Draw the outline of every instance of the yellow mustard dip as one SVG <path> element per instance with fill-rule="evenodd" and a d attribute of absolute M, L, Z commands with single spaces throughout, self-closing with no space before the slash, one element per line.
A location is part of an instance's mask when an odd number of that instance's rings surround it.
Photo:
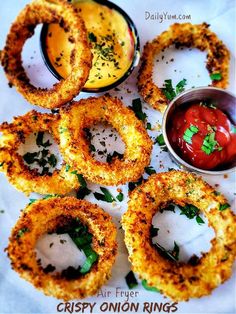
<path fill-rule="evenodd" d="M 74 1 L 73 5 L 75 5 L 84 21 L 88 32 L 88 37 L 92 47 L 93 59 L 93 64 L 87 81 L 84 87 L 87 89 L 94 89 L 104 87 L 110 85 L 115 82 L 123 76 L 129 68 L 133 60 L 134 46 L 134 37 L 130 30 L 126 21 L 122 15 L 117 11 L 108 7 L 89 0 L 84 1 Z M 57 24 L 50 24 L 47 31 L 46 44 L 47 54 L 52 65 L 62 78 L 66 78 L 69 74 L 71 70 L 70 61 L 70 55 L 73 45 L 68 39 L 68 34 Z"/>

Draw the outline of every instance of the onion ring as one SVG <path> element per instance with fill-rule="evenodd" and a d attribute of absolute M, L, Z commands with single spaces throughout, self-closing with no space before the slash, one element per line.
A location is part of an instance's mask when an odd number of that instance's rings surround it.
<path fill-rule="evenodd" d="M 13 122 L 9 124 L 5 121 L 0 127 L 0 132 L 4 133 L 0 140 L 0 163 L 1 165 L 0 170 L 6 174 L 11 184 L 17 189 L 28 195 L 32 192 L 43 194 L 64 194 L 68 193 L 73 189 L 77 189 L 80 185 L 77 176 L 71 173 L 71 171 L 67 171 L 65 163 L 60 170 L 56 169 L 51 175 L 43 174 L 45 175 L 40 175 L 37 170 L 30 170 L 24 163 L 22 156 L 17 151 L 20 145 L 25 142 L 25 138 L 33 132 L 42 131 L 48 131 L 52 135 L 56 142 L 58 142 L 57 126 L 58 116 L 51 114 L 42 114 L 35 111 L 31 111 L 24 115 L 14 118 Z"/>
<path fill-rule="evenodd" d="M 176 301 L 182 301 L 210 294 L 212 290 L 229 278 L 232 273 L 232 268 L 236 253 L 236 217 L 230 209 L 219 210 L 220 206 L 226 204 L 226 199 L 214 191 L 215 190 L 200 178 L 190 173 L 178 171 L 173 171 L 165 173 L 160 173 L 149 177 L 148 181 L 137 188 L 132 192 L 128 206 L 128 210 L 122 218 L 122 225 L 125 232 L 125 241 L 129 254 L 129 259 L 132 264 L 133 270 L 152 287 L 156 287 L 165 295 Z M 152 225 L 152 219 L 157 210 L 165 207 L 171 202 L 183 206 L 187 203 L 192 204 L 200 209 L 208 219 L 210 225 L 215 231 L 215 238 L 211 241 L 212 245 L 211 250 L 200 258 L 198 263 L 194 266 L 187 263 L 176 263 L 168 260 L 160 255 L 151 242 L 151 238 L 150 229 Z"/>
<path fill-rule="evenodd" d="M 227 88 L 228 84 L 229 70 L 229 61 L 230 55 L 228 50 L 221 40 L 219 40 L 216 34 L 209 30 L 209 25 L 205 23 L 194 25 L 190 23 L 186 23 L 180 24 L 176 23 L 171 25 L 168 30 L 163 32 L 152 41 L 145 44 L 141 60 L 141 64 L 138 77 L 138 89 L 140 94 L 146 102 L 154 108 L 164 113 L 168 103 L 168 100 L 162 91 L 153 81 L 152 75 L 154 58 L 157 54 L 173 44 L 179 46 L 179 45 L 188 47 L 193 46 L 203 51 L 207 51 L 207 61 L 206 68 L 210 74 L 217 73 L 221 74 L 221 80 L 213 80 L 211 86 Z"/>
<path fill-rule="evenodd" d="M 86 29 L 82 20 L 76 12 L 75 8 L 65 0 L 35 0 L 22 10 L 11 27 L 7 38 L 5 47 L 1 53 L 1 62 L 10 84 L 15 86 L 18 92 L 22 94 L 29 103 L 51 109 L 58 107 L 68 102 L 79 93 L 87 80 L 92 63 L 92 56 L 87 39 L 87 34 Z M 58 23 L 65 31 L 70 33 L 70 41 L 76 44 L 71 54 L 71 63 L 72 69 L 70 75 L 65 79 L 54 85 L 52 89 L 41 88 L 37 88 L 30 83 L 22 64 L 21 53 L 25 41 L 34 34 L 34 28 L 41 23 Z"/>
<path fill-rule="evenodd" d="M 59 122 L 60 149 L 63 157 L 67 163 L 71 165 L 73 168 L 93 182 L 106 185 L 116 185 L 125 183 L 129 181 L 134 181 L 138 179 L 144 171 L 144 169 L 150 162 L 150 156 L 152 148 L 152 142 L 148 135 L 142 122 L 136 118 L 132 110 L 124 106 L 120 100 L 106 96 L 102 96 L 104 97 L 83 99 L 78 102 L 73 102 L 69 107 L 61 109 L 61 118 Z M 84 129 L 99 122 L 106 122 L 112 125 L 118 132 L 126 145 L 126 149 L 122 160 L 116 158 L 110 163 L 105 163 L 95 160 L 90 154 L 88 142 L 85 135 Z"/>
<path fill-rule="evenodd" d="M 32 283 L 35 287 L 43 291 L 47 295 L 66 300 L 78 298 L 84 298 L 95 294 L 100 288 L 109 278 L 111 274 L 111 268 L 114 262 L 117 251 L 116 234 L 116 230 L 115 226 L 112 222 L 110 215 L 106 213 L 96 205 L 84 200 L 78 200 L 72 197 L 58 198 L 54 197 L 46 200 L 39 200 L 27 207 L 23 212 L 20 218 L 12 231 L 9 243 L 7 250 L 13 269 L 19 273 L 21 277 Z M 40 236 L 48 232 L 53 232 L 57 228 L 59 223 L 67 224 L 68 220 L 78 217 L 83 224 L 88 226 L 89 231 L 93 236 L 92 244 L 94 249 L 99 256 L 98 262 L 94 264 L 88 273 L 76 279 L 70 280 L 63 277 L 59 274 L 53 276 L 44 272 L 42 267 L 37 262 L 35 248 L 36 242 Z M 26 231 L 22 236 L 22 230 Z"/>

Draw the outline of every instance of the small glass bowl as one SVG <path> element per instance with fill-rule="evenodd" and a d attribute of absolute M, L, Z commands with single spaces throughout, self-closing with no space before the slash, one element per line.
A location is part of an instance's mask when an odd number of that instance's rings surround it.
<path fill-rule="evenodd" d="M 97 93 L 107 91 L 118 86 L 119 85 L 130 76 L 135 67 L 139 64 L 140 56 L 140 42 L 138 33 L 136 27 L 134 23 L 124 10 L 115 4 L 107 0 L 92 0 L 95 2 L 102 5 L 106 6 L 111 9 L 115 10 L 122 15 L 127 23 L 130 32 L 133 36 L 134 44 L 133 57 L 132 62 L 130 66 L 126 72 L 117 80 L 113 83 L 108 85 L 97 88 L 87 88 L 85 87 L 81 90 L 84 92 L 93 93 Z M 53 74 L 56 79 L 61 80 L 62 78 L 50 61 L 47 51 L 46 45 L 46 41 L 48 29 L 48 24 L 44 24 L 41 31 L 40 38 L 40 44 L 42 57 L 49 71 Z"/>
<path fill-rule="evenodd" d="M 231 93 L 223 89 L 212 87 L 198 87 L 186 91 L 180 94 L 175 98 L 172 101 L 168 106 L 163 116 L 162 129 L 164 140 L 169 152 L 171 157 L 181 168 L 186 170 L 193 171 L 203 174 L 220 175 L 229 173 L 235 171 L 236 167 L 236 160 L 235 160 L 228 164 L 224 165 L 220 167 L 216 170 L 207 170 L 195 167 L 187 162 L 181 158 L 174 148 L 172 147 L 168 138 L 167 131 L 171 124 L 172 118 L 176 111 L 177 110 L 184 107 L 188 103 L 196 101 L 197 102 L 209 100 L 209 99 L 217 103 L 217 107 L 225 113 L 234 125 L 236 125 L 236 97 Z"/>

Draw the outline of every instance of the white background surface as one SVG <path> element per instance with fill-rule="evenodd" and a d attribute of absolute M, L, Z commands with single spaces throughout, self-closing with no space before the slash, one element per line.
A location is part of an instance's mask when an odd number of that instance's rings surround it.
<path fill-rule="evenodd" d="M 140 37 L 142 47 L 145 42 L 152 39 L 171 24 L 179 21 L 173 20 L 145 20 L 145 11 L 173 14 L 192 14 L 190 22 L 195 23 L 207 22 L 228 47 L 231 53 L 231 82 L 229 89 L 234 92 L 233 87 L 235 83 L 234 75 L 235 47 L 235 10 L 234 1 L 196 1 L 178 0 L 154 1 L 150 0 L 144 1 L 133 0 L 133 1 L 118 0 L 114 2 L 123 8 L 131 17 L 137 26 Z M 19 216 L 20 212 L 30 200 L 21 193 L 15 190 L 8 182 L 4 175 L 0 173 L 0 210 L 5 210 L 0 215 L 0 313 L 56 313 L 56 307 L 61 301 L 45 296 L 11 270 L 9 260 L 3 250 L 7 245 L 10 232 Z M 172 248 L 174 239 L 180 246 L 183 260 L 188 255 L 209 249 L 209 241 L 212 235 L 207 225 L 199 226 L 194 222 L 178 214 L 166 213 L 157 219 L 163 230 L 160 236 L 160 243 L 165 244 L 166 248 Z M 172 78 L 174 84 L 185 77 L 188 81 L 188 87 L 206 85 L 210 83 L 208 75 L 204 65 L 206 54 L 194 50 L 190 51 L 186 48 L 182 53 L 169 49 L 165 55 L 165 59 L 155 70 L 154 79 L 160 86 L 165 79 Z M 179 303 L 177 313 L 236 313 L 235 300 L 235 270 L 232 278 L 213 291 L 212 295 L 195 300 Z M 112 297 L 108 298 L 95 297 L 84 300 L 81 302 L 97 302 L 93 313 L 99 313 L 99 303 L 105 302 L 125 302 L 126 298 L 115 295 L 115 288 L 120 286 L 123 290 L 127 290 L 124 278 L 130 269 L 127 259 L 127 253 L 123 241 L 123 231 L 118 229 L 119 253 L 114 266 L 112 278 L 102 290 L 112 291 Z M 33 109 L 46 111 L 29 104 L 23 98 L 14 88 L 10 89 L 2 69 L 0 69 L 0 122 L 12 120 L 13 116 L 21 115 Z M 36 35 L 27 42 L 23 54 L 24 64 L 33 82 L 38 85 L 48 86 L 55 81 L 43 64 L 40 56 L 38 38 L 39 28 L 37 29 Z M 0 39 L 0 49 L 4 46 L 5 38 L 11 23 L 24 5 L 30 1 L 23 0 L 0 1 L 0 22 L 1 26 Z M 233 173 L 227 178 L 205 176 L 206 181 L 213 185 L 219 184 L 217 189 L 225 194 L 233 208 L 235 209 L 235 177 Z M 120 92 L 112 91 L 111 94 L 122 98 L 126 105 L 130 105 L 132 99 L 138 97 L 136 85 L 137 70 L 135 70 L 129 79 L 120 86 Z M 153 149 L 152 164 L 158 173 L 171 167 L 178 167 L 172 164 L 167 153 L 161 151 L 156 144 Z M 137 298 L 131 298 L 129 302 L 140 302 L 139 313 L 142 313 L 142 302 L 172 302 L 156 293 L 145 291 L 140 284 L 135 290 L 139 293 Z M 112 205 L 104 202 L 97 202 L 92 195 L 86 198 L 92 202 L 96 202 L 113 216 L 113 220 L 119 228 L 119 221 L 122 214 L 126 209 L 126 197 L 123 202 Z M 148 115 L 148 121 L 154 126 L 161 122 L 161 116 L 145 104 L 145 111 Z M 99 186 L 89 183 L 89 187 L 94 191 L 99 191 Z M 171 66 L 164 62 L 172 57 L 176 60 Z M 118 194 L 115 187 L 109 188 L 115 197 Z M 154 138 L 160 132 L 152 131 L 148 133 Z M 122 186 L 123 193 L 127 195 L 127 186 Z M 78 98 L 90 96 L 82 93 Z M 114 142 L 113 147 L 117 150 Z M 128 88 L 132 93 L 127 92 Z M 167 230 L 171 231 L 168 235 Z M 196 240 L 200 237 L 201 241 Z"/>

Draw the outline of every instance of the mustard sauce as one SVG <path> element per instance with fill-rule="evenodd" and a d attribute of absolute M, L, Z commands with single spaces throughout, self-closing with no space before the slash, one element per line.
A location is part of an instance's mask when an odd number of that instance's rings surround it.
<path fill-rule="evenodd" d="M 127 22 L 119 12 L 104 5 L 99 4 L 93 1 L 88 0 L 84 1 L 74 1 L 74 4 L 85 23 L 88 33 L 88 39 L 91 44 L 93 56 L 93 64 L 87 81 L 84 87 L 87 89 L 94 89 L 104 87 L 112 84 L 122 77 L 127 71 L 132 64 L 134 51 L 134 37 L 128 26 Z M 65 78 L 71 73 L 70 56 L 73 45 L 68 39 L 68 34 L 57 24 L 49 24 L 46 40 L 46 46 L 48 57 L 52 65 L 61 77 Z"/>

